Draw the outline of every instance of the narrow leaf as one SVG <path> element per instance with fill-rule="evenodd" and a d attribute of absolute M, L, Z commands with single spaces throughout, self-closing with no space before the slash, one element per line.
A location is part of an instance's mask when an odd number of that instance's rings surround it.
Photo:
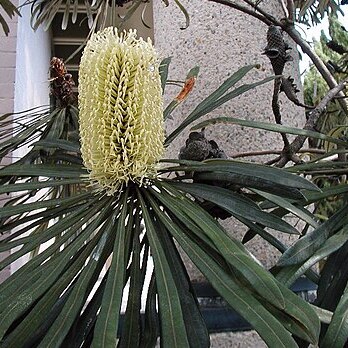
<path fill-rule="evenodd" d="M 173 186 L 179 189 L 214 203 L 226 210 L 238 218 L 240 216 L 253 222 L 256 222 L 282 232 L 298 234 L 297 230 L 289 224 L 276 216 L 262 211 L 253 201 L 249 200 L 242 196 L 225 189 L 219 187 L 202 184 L 185 184 L 173 183 Z"/>
<path fill-rule="evenodd" d="M 331 235 L 341 228 L 343 226 L 348 223 L 348 204 L 342 208 L 328 220 L 321 225 L 317 228 L 304 236 L 300 239 L 285 252 L 280 258 L 278 262 L 278 266 L 284 266 L 291 265 L 303 262 L 313 255 L 323 244 L 327 239 Z"/>
<path fill-rule="evenodd" d="M 117 225 L 116 235 L 113 252 L 112 262 L 110 267 L 105 290 L 103 296 L 102 305 L 97 320 L 93 338 L 92 347 L 104 348 L 117 346 L 117 332 L 122 298 L 123 292 L 126 267 L 124 253 L 125 229 L 126 218 L 128 210 L 127 208 L 128 190 L 123 195 L 123 200 L 121 214 L 118 218 Z"/>
<path fill-rule="evenodd" d="M 212 125 L 222 123 L 236 124 L 241 126 L 254 128 L 259 129 L 267 130 L 272 132 L 292 134 L 296 135 L 300 135 L 312 138 L 324 140 L 341 145 L 345 147 L 348 145 L 345 141 L 332 137 L 326 135 L 321 133 L 305 129 L 301 129 L 277 124 L 274 124 L 257 121 L 253 121 L 240 119 L 229 117 L 218 117 L 216 118 L 212 118 L 206 121 L 200 123 L 191 128 L 192 130 L 196 130 Z"/>
<path fill-rule="evenodd" d="M 154 262 L 159 303 L 161 322 L 161 344 L 163 347 L 184 348 L 189 346 L 184 320 L 177 288 L 176 288 L 172 273 L 167 260 L 167 256 L 163 248 L 157 235 L 157 230 L 149 213 L 149 209 L 145 204 L 144 200 L 141 194 L 139 192 L 138 196 L 141 204 L 148 238 Z"/>

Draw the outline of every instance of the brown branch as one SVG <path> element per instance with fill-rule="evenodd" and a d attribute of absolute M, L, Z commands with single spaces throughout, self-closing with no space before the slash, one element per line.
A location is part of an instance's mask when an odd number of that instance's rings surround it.
<path fill-rule="evenodd" d="M 210 2 L 218 3 L 240 11 L 246 14 L 250 15 L 268 25 L 274 24 L 273 20 L 270 20 L 269 15 L 267 16 L 262 15 L 264 14 L 260 14 L 255 11 L 255 7 L 252 9 L 246 7 L 235 3 L 229 0 L 207 0 Z"/>
<path fill-rule="evenodd" d="M 334 88 L 338 86 L 337 82 L 324 63 L 315 52 L 308 43 L 304 40 L 299 33 L 292 24 L 288 20 L 284 20 L 281 24 L 282 29 L 293 39 L 295 43 L 299 45 L 304 53 L 308 55 L 330 88 Z M 344 111 L 348 114 L 348 110 L 347 105 L 343 99 L 339 100 L 340 105 Z M 343 93 L 339 93 L 339 96 L 343 96 Z"/>
<path fill-rule="evenodd" d="M 310 130 L 315 130 L 315 127 L 321 115 L 325 110 L 329 102 L 340 92 L 345 88 L 345 85 L 348 81 L 348 77 L 342 81 L 338 85 L 330 90 L 310 114 L 303 129 Z M 277 164 L 277 167 L 284 167 L 286 163 L 290 161 L 292 156 L 298 152 L 303 146 L 307 138 L 307 136 L 298 135 L 290 145 L 286 152 L 284 152 Z"/>
<path fill-rule="evenodd" d="M 275 18 L 267 12 L 263 10 L 258 6 L 254 6 L 256 5 L 250 0 L 243 0 L 245 3 L 252 7 L 263 16 L 270 22 L 275 25 L 279 25 L 280 27 L 280 22 L 275 19 L 277 18 Z"/>
<path fill-rule="evenodd" d="M 292 0 L 287 0 L 288 19 L 291 23 L 294 23 L 295 19 L 295 8 L 294 1 Z"/>

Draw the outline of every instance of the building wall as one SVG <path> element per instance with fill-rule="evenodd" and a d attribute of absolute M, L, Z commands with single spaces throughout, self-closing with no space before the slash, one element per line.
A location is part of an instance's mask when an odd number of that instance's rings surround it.
<path fill-rule="evenodd" d="M 13 112 L 14 106 L 14 86 L 15 80 L 16 58 L 17 25 L 17 16 L 11 19 L 10 20 L 2 10 L 1 12 L 10 27 L 10 32 L 7 37 L 0 27 L 0 115 Z M 0 283 L 10 275 L 10 267 L 8 267 L 1 271 L 0 272 Z M 4 204 L 8 198 L 8 196 L 2 195 L 0 198 L 0 207 Z M 9 158 L 5 158 L 1 163 L 1 165 L 9 164 L 12 160 Z M 0 260 L 4 259 L 9 254 L 5 252 L 0 254 Z M 2 236 L 0 234 L 0 239 L 6 237 L 6 234 Z M 11 132 L 10 128 L 8 132 Z"/>

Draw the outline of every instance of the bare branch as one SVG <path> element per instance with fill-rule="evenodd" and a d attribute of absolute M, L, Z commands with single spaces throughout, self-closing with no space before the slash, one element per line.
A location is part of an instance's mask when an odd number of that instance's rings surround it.
<path fill-rule="evenodd" d="M 235 3 L 229 0 L 207 0 L 210 2 L 218 3 L 230 7 L 252 16 L 258 19 L 267 25 L 275 24 L 273 22 L 273 21 L 268 18 L 269 16 L 266 17 L 262 14 L 260 14 L 255 11 L 255 7 L 252 9 L 246 7 Z"/>
<path fill-rule="evenodd" d="M 288 19 L 291 23 L 294 23 L 295 19 L 295 8 L 294 1 L 292 0 L 287 0 Z"/>
<path fill-rule="evenodd" d="M 320 116 L 325 110 L 329 102 L 340 92 L 344 89 L 347 82 L 348 82 L 348 77 L 342 81 L 335 87 L 330 90 L 321 101 L 317 106 L 310 114 L 303 129 L 310 130 L 315 130 L 315 127 L 318 121 Z M 303 146 L 308 136 L 297 136 L 291 144 L 287 150 L 287 152 L 282 155 L 277 165 L 279 167 L 284 167 L 286 163 L 290 160 L 292 156 L 298 152 Z"/>
<path fill-rule="evenodd" d="M 294 41 L 297 44 L 301 47 L 302 51 L 308 55 L 330 88 L 334 88 L 337 87 L 337 83 L 335 79 L 321 59 L 319 57 L 306 41 L 303 39 L 299 33 L 292 24 L 284 20 L 281 26 L 282 28 Z M 339 100 L 341 108 L 348 114 L 348 110 L 347 105 L 343 99 Z M 339 96 L 343 96 L 343 93 L 339 93 Z"/>

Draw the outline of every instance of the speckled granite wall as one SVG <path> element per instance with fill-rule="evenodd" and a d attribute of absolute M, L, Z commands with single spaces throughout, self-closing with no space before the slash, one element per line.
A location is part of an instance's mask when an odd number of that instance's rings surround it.
<path fill-rule="evenodd" d="M 171 120 L 167 124 L 167 131 L 171 132 L 196 104 L 216 88 L 230 75 L 242 66 L 256 63 L 261 64 L 261 68 L 253 70 L 243 81 L 247 83 L 258 81 L 273 74 L 268 58 L 261 54 L 266 44 L 266 36 L 267 26 L 253 18 L 222 5 L 211 3 L 205 0 L 181 0 L 182 3 L 189 12 L 191 21 L 189 28 L 183 31 L 179 28 L 185 24 L 184 17 L 172 1 L 167 9 L 161 1 L 156 1 L 154 7 L 154 36 L 155 44 L 163 57 L 173 56 L 169 79 L 178 80 L 184 79 L 189 69 L 196 65 L 200 66 L 200 74 L 193 92 L 180 108 L 175 111 Z M 230 125 L 217 125 L 209 127 L 206 131 L 207 138 L 216 140 L 228 156 L 241 152 L 272 149 L 281 150 L 283 145 L 279 135 Z M 273 122 L 271 103 L 273 83 L 271 82 L 247 93 L 231 101 L 211 114 L 209 116 L 228 116 L 269 122 Z M 228 334 L 213 335 L 212 347 L 265 347 L 255 332 L 250 333 Z M 278 256 L 275 250 L 270 248 L 259 237 L 247 244 L 250 249 L 267 268 L 273 265 Z M 290 103 L 282 96 L 283 123 L 294 126 L 301 126 L 305 121 L 304 111 Z M 290 75 L 298 79 L 298 54 L 294 47 L 291 52 L 294 61 L 286 64 L 285 76 Z M 275 17 L 280 18 L 285 15 L 279 1 L 265 0 L 263 4 Z M 243 227 L 230 219 L 223 224 L 231 234 L 240 239 L 243 234 Z M 168 156 L 176 157 L 188 134 L 188 128 L 168 150 Z M 179 88 L 168 86 L 166 93 L 166 104 L 179 92 Z M 192 278 L 200 278 L 199 274 L 191 266 L 190 273 Z M 286 243 L 291 243 L 290 237 L 282 235 L 282 240 Z"/>

